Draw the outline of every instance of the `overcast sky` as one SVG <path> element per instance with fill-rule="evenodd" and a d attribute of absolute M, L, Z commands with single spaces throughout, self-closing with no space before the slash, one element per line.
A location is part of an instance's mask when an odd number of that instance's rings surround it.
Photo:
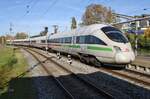
<path fill-rule="evenodd" d="M 150 14 L 150 0 L 0 0 L 0 35 L 4 35 L 9 32 L 10 23 L 11 23 L 13 30 L 11 30 L 15 33 L 19 31 L 20 32 L 28 32 L 32 35 L 38 34 L 39 32 L 43 30 L 43 27 L 47 26 L 49 27 L 49 31 L 52 31 L 52 25 L 56 24 L 60 26 L 60 31 L 64 31 L 70 29 L 71 17 L 75 16 L 74 17 L 78 20 L 76 21 L 80 22 L 86 7 L 87 6 L 92 3 L 95 3 L 104 5 L 108 7 L 110 7 L 117 13 L 131 15 L 139 15 L 144 13 L 145 14 Z"/>

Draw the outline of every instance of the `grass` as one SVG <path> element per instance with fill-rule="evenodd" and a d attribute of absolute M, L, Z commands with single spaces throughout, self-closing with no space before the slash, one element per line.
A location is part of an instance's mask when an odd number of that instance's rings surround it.
<path fill-rule="evenodd" d="M 8 63 L 13 55 L 13 50 L 11 48 L 7 48 L 3 47 L 0 49 L 0 69 L 3 65 L 4 67 L 7 63 L 8 65 Z"/>
<path fill-rule="evenodd" d="M 33 77 L 26 77 L 29 75 L 22 76 L 19 76 L 19 75 L 23 73 L 27 74 L 26 73 L 27 67 L 28 66 L 27 62 L 24 57 L 20 50 L 18 49 L 15 50 L 13 55 L 13 49 L 11 48 L 1 48 L 0 51 L 0 56 L 2 55 L 4 57 L 0 57 L 0 61 L 1 61 L 0 66 L 0 75 L 1 73 L 0 80 L 0 86 L 4 88 L 3 89 L 0 93 L 0 99 L 37 99 L 37 96 L 36 89 L 33 84 Z M 5 83 L 7 83 L 7 86 L 5 86 Z"/>
<path fill-rule="evenodd" d="M 28 66 L 26 61 L 19 49 L 13 50 L 13 48 L 3 47 L 1 48 L 0 49 L 0 75 L 1 73 L 0 80 L 0 88 L 2 88 L 5 90 L 1 90 L 0 93 L 2 93 L 6 91 L 7 87 L 6 84 L 7 86 L 7 82 L 8 82 L 13 78 L 19 75 L 26 70 L 27 66 Z"/>

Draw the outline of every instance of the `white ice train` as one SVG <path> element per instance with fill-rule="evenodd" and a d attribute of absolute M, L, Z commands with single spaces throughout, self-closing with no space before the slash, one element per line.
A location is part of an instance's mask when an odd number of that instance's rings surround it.
<path fill-rule="evenodd" d="M 99 61 L 99 63 L 116 64 L 121 64 L 125 65 L 130 63 L 135 60 L 135 56 L 130 43 L 124 34 L 119 30 L 115 28 L 110 25 L 99 24 L 95 24 L 93 25 L 87 26 L 76 29 L 69 32 L 62 32 L 58 33 L 51 35 L 53 34 L 48 35 L 47 40 L 46 42 L 46 36 L 34 38 L 27 39 L 21 40 L 14 40 L 14 42 L 13 43 L 17 45 L 28 45 L 41 48 L 45 48 L 47 46 L 49 49 L 54 50 L 61 53 L 61 52 L 73 55 L 79 56 L 79 58 L 83 61 L 87 63 L 91 62 L 96 63 Z"/>

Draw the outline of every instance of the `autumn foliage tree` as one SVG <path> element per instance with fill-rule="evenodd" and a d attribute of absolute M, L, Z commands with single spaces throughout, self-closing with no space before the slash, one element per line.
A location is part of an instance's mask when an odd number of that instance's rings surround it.
<path fill-rule="evenodd" d="M 14 36 L 8 34 L 5 36 L 6 40 L 11 40 L 15 39 Z"/>
<path fill-rule="evenodd" d="M 150 27 L 148 28 L 144 31 L 144 37 L 149 38 L 150 38 Z"/>
<path fill-rule="evenodd" d="M 147 39 L 150 38 L 150 27 L 148 28 L 144 31 L 144 34 L 145 44 L 147 44 Z"/>
<path fill-rule="evenodd" d="M 28 37 L 27 33 L 21 32 L 20 32 L 16 34 L 15 38 L 18 39 L 24 39 Z"/>
<path fill-rule="evenodd" d="M 102 5 L 98 4 L 92 4 L 88 6 L 87 7 L 85 13 L 83 14 L 82 21 L 82 25 L 88 25 L 98 23 L 112 23 L 116 21 L 116 17 L 112 14 L 113 12 L 110 7 L 108 8 Z"/>
<path fill-rule="evenodd" d="M 0 36 L 0 44 L 4 44 L 6 41 L 6 40 L 5 36 Z"/>

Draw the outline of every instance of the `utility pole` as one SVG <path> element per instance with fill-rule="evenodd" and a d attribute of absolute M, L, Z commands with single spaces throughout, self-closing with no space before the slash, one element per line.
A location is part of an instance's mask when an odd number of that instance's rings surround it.
<path fill-rule="evenodd" d="M 2 41 L 1 42 L 2 45 L 6 44 L 5 43 L 5 37 L 3 35 L 1 38 Z"/>
<path fill-rule="evenodd" d="M 11 35 L 12 32 L 12 26 L 13 26 L 11 22 L 10 23 L 10 28 L 9 29 Z"/>
<path fill-rule="evenodd" d="M 47 52 L 48 48 L 48 35 L 46 33 L 46 42 L 45 40 L 46 46 L 46 53 L 49 53 Z"/>
<path fill-rule="evenodd" d="M 149 27 L 150 25 L 150 21 L 148 19 L 146 22 L 146 26 Z"/>
<path fill-rule="evenodd" d="M 48 27 L 45 27 L 46 37 L 46 41 L 45 39 L 46 47 L 45 45 L 46 51 L 47 54 L 48 52 L 47 53 L 48 47 Z"/>
<path fill-rule="evenodd" d="M 58 25 L 53 25 L 54 31 L 54 33 L 57 33 L 58 31 Z"/>
<path fill-rule="evenodd" d="M 138 43 L 138 31 L 140 26 L 139 21 L 136 21 L 136 27 L 135 40 L 135 56 L 137 56 Z"/>
<path fill-rule="evenodd" d="M 11 36 L 12 33 L 12 29 L 13 31 L 12 26 L 13 26 L 11 22 L 10 22 L 9 26 L 10 24 L 9 30 Z M 11 43 L 13 43 L 13 38 L 11 38 Z"/>

